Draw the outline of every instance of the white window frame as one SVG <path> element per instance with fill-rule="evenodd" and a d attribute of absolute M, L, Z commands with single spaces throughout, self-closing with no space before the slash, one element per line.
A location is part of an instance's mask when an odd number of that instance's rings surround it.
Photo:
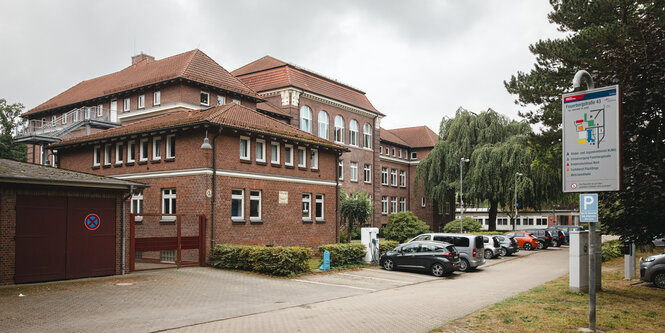
<path fill-rule="evenodd" d="M 117 165 L 121 165 L 123 162 L 123 149 L 122 151 L 123 143 L 121 142 L 117 142 L 115 148 L 115 164 Z"/>
<path fill-rule="evenodd" d="M 400 187 L 406 187 L 406 172 L 404 170 L 400 170 L 399 173 L 399 177 Z"/>
<path fill-rule="evenodd" d="M 299 128 L 304 131 L 310 133 L 312 133 L 312 111 L 310 107 L 306 105 L 303 105 L 300 109 L 299 117 L 299 121 L 300 123 Z"/>
<path fill-rule="evenodd" d="M 344 119 L 342 116 L 338 115 L 336 117 L 335 115 L 334 126 L 334 142 L 342 144 L 344 143 L 345 126 Z"/>
<path fill-rule="evenodd" d="M 232 102 L 238 105 L 241 105 L 241 100 L 237 99 L 233 99 Z"/>
<path fill-rule="evenodd" d="M 395 157 L 396 155 L 396 148 L 394 147 L 392 147 L 392 156 Z"/>
<path fill-rule="evenodd" d="M 317 117 L 318 119 L 318 136 L 325 139 L 329 139 L 329 120 L 330 120 L 329 116 L 327 112 L 323 110 L 320 110 Z"/>
<path fill-rule="evenodd" d="M 92 112 L 92 108 L 90 107 L 86 107 L 85 110 L 84 115 L 84 119 L 87 120 L 91 119 Z"/>
<path fill-rule="evenodd" d="M 395 213 L 398 212 L 397 209 L 398 208 L 397 203 L 397 197 L 391 197 L 391 213 Z"/>
<path fill-rule="evenodd" d="M 100 166 L 101 160 L 101 146 L 98 145 L 93 148 L 93 166 Z"/>
<path fill-rule="evenodd" d="M 318 150 L 316 149 L 310 149 L 310 168 L 316 170 L 318 170 L 318 158 L 319 160 Z"/>
<path fill-rule="evenodd" d="M 167 159 L 171 159 L 175 158 L 175 144 L 176 146 L 175 139 L 175 134 L 171 134 L 166 136 L 166 157 Z"/>
<path fill-rule="evenodd" d="M 145 107 L 145 94 L 142 94 L 138 96 L 137 101 L 137 109 L 144 109 Z"/>
<path fill-rule="evenodd" d="M 210 102 L 210 95 L 209 93 L 204 91 L 200 91 L 200 104 L 205 106 L 209 106 Z M 203 101 L 203 96 L 206 96 L 206 102 Z"/>
<path fill-rule="evenodd" d="M 382 196 L 382 209 L 381 211 L 382 215 L 386 215 L 389 213 L 389 209 L 388 196 Z"/>
<path fill-rule="evenodd" d="M 159 90 L 155 91 L 154 90 L 153 97 L 153 106 L 156 106 L 161 105 L 161 91 Z"/>
<path fill-rule="evenodd" d="M 257 162 L 265 163 L 266 161 L 266 141 L 262 139 L 256 139 L 255 142 L 255 152 L 256 156 L 255 157 Z"/>
<path fill-rule="evenodd" d="M 149 155 L 147 149 L 149 146 L 149 142 L 148 138 L 143 138 L 145 139 L 141 139 L 139 143 L 140 147 L 139 148 L 140 155 L 139 156 L 139 161 L 143 162 L 148 160 L 149 159 Z"/>
<path fill-rule="evenodd" d="M 240 200 L 239 209 L 240 216 L 235 216 L 231 215 L 232 222 L 233 221 L 244 221 L 244 189 L 232 189 L 231 192 L 232 201 L 231 206 L 231 214 L 233 214 L 232 205 L 233 207 L 233 200 Z M 233 194 L 233 191 L 240 191 L 240 194 Z"/>
<path fill-rule="evenodd" d="M 350 181 L 354 182 L 358 182 L 358 162 L 352 161 L 350 163 Z"/>
<path fill-rule="evenodd" d="M 107 166 L 111 165 L 111 149 L 112 147 L 110 143 L 109 144 L 105 144 L 104 149 L 104 165 Z"/>
<path fill-rule="evenodd" d="M 161 136 L 155 136 L 157 137 L 153 137 L 152 144 L 152 160 L 159 160 L 162 158 L 161 145 Z"/>
<path fill-rule="evenodd" d="M 426 201 L 425 197 L 421 197 L 421 207 L 424 207 L 422 208 L 426 207 Z"/>
<path fill-rule="evenodd" d="M 304 147 L 298 147 L 298 167 L 301 168 L 306 168 L 307 166 L 307 159 L 306 148 Z"/>
<path fill-rule="evenodd" d="M 411 160 L 416 160 L 417 158 L 417 152 L 411 152 Z"/>
<path fill-rule="evenodd" d="M 226 103 L 226 98 L 225 96 L 217 95 L 216 100 L 217 98 L 217 103 L 218 107 L 220 105 L 225 105 Z"/>
<path fill-rule="evenodd" d="M 401 212 L 407 211 L 406 210 L 406 199 L 404 197 L 400 197 L 400 199 L 399 203 L 400 207 L 399 207 Z"/>
<path fill-rule="evenodd" d="M 135 162 L 135 156 L 136 148 L 135 146 L 136 144 L 134 140 L 130 140 L 132 141 L 128 141 L 127 148 L 127 163 L 131 163 Z M 130 148 L 131 146 L 131 150 Z"/>
<path fill-rule="evenodd" d="M 338 179 L 341 180 L 345 179 L 344 178 L 344 164 L 342 159 L 341 158 L 338 162 L 338 171 L 339 175 Z"/>
<path fill-rule="evenodd" d="M 250 221 L 252 221 L 256 222 L 261 221 L 262 217 L 262 191 L 260 190 L 250 190 Z M 252 216 L 252 212 L 251 207 L 252 201 L 258 201 L 258 216 Z M 258 193 L 258 195 L 255 194 Z"/>
<path fill-rule="evenodd" d="M 281 163 L 280 160 L 280 154 L 281 146 L 279 142 L 271 142 L 270 147 L 271 145 L 271 164 L 278 165 Z M 273 152 L 273 148 L 275 148 L 276 154 Z"/>
<path fill-rule="evenodd" d="M 357 147 L 359 146 L 359 124 L 355 119 L 351 119 L 349 125 L 349 145 Z"/>
<path fill-rule="evenodd" d="M 67 124 L 68 113 L 67 115 L 67 113 L 63 113 L 61 123 L 62 121 L 63 126 L 65 124 Z"/>
<path fill-rule="evenodd" d="M 394 186 L 398 186 L 397 179 L 397 169 L 393 168 L 392 167 L 390 175 L 391 177 L 391 185 Z"/>
<path fill-rule="evenodd" d="M 324 213 L 325 207 L 324 202 L 324 198 L 325 198 L 323 194 L 316 194 L 315 197 L 315 220 L 318 221 L 324 221 L 325 214 Z M 320 210 L 319 207 L 319 203 L 320 205 Z"/>
<path fill-rule="evenodd" d="M 79 111 L 77 110 L 78 111 L 74 111 L 73 114 L 73 122 L 75 122 L 79 121 Z"/>
<path fill-rule="evenodd" d="M 137 214 L 143 213 L 143 202 L 144 198 L 143 197 L 143 193 L 139 193 L 137 194 L 133 194 L 131 198 L 130 211 L 130 213 Z M 138 215 L 135 219 L 136 221 L 140 221 Z M 135 207 L 135 202 L 136 204 L 136 210 Z"/>
<path fill-rule="evenodd" d="M 99 104 L 97 107 L 97 117 L 102 117 L 103 115 L 103 104 Z"/>
<path fill-rule="evenodd" d="M 311 213 L 312 209 L 311 202 L 311 193 L 303 193 L 302 196 L 302 204 L 301 206 L 302 210 L 302 214 L 305 214 L 305 207 L 307 207 L 307 213 L 306 211 L 307 216 L 303 216 L 302 219 L 304 221 L 311 221 Z"/>
<path fill-rule="evenodd" d="M 130 98 L 126 98 L 124 99 L 123 110 L 125 112 L 130 111 L 131 107 L 131 100 Z"/>
<path fill-rule="evenodd" d="M 57 123 L 57 117 L 56 115 L 52 115 L 51 123 L 52 127 L 55 127 Z"/>
<path fill-rule="evenodd" d="M 177 197 L 176 192 L 176 188 L 166 188 L 162 189 L 161 206 L 161 210 L 162 214 L 177 214 L 177 207 L 176 203 Z M 162 220 L 169 220 L 175 221 L 176 217 L 174 216 L 162 216 Z M 166 212 L 165 202 L 167 199 L 169 202 L 169 208 Z"/>
<path fill-rule="evenodd" d="M 240 136 L 239 141 L 239 156 L 241 160 L 245 160 L 250 161 L 251 159 L 251 139 L 248 137 L 244 136 Z M 242 150 L 243 142 L 246 144 L 245 155 L 242 154 Z"/>
<path fill-rule="evenodd" d="M 367 184 L 371 183 L 372 176 L 371 171 L 371 164 L 364 164 L 364 169 L 363 167 L 364 173 L 364 183 L 368 183 Z"/>
<path fill-rule="evenodd" d="M 363 127 L 363 148 L 371 149 L 372 147 L 372 133 L 371 126 L 369 123 L 365 123 Z"/>
<path fill-rule="evenodd" d="M 384 185 L 389 185 L 388 167 L 382 167 L 381 172 L 381 184 Z"/>
<path fill-rule="evenodd" d="M 285 166 L 293 166 L 294 164 L 294 152 L 293 145 L 287 144 L 285 144 L 285 152 L 284 156 L 285 162 Z"/>

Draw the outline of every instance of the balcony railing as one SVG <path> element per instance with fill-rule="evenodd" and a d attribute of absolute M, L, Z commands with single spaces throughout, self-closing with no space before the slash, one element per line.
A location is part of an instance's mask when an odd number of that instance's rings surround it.
<path fill-rule="evenodd" d="M 24 128 L 18 131 L 17 137 L 38 136 L 60 136 L 62 131 L 73 127 L 81 122 L 89 120 L 93 120 L 109 122 L 110 116 L 110 109 L 98 106 L 92 106 L 90 107 L 83 107 L 72 110 L 54 118 L 46 119 L 47 118 L 29 120 Z"/>

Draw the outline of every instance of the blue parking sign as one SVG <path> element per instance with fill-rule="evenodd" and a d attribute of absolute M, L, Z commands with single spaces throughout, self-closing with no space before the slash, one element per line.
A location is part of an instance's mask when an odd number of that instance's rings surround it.
<path fill-rule="evenodd" d="M 598 222 L 598 194 L 580 194 L 580 203 L 579 201 L 580 209 L 580 222 Z"/>

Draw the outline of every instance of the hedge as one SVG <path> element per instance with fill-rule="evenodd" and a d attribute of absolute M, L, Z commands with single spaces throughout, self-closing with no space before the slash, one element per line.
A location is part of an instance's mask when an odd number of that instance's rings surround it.
<path fill-rule="evenodd" d="M 380 240 L 379 243 L 379 250 L 380 254 L 382 254 L 388 251 L 393 249 L 399 245 L 399 242 L 392 240 Z"/>
<path fill-rule="evenodd" d="M 326 250 L 330 252 L 330 262 L 331 268 L 340 268 L 361 266 L 365 265 L 364 257 L 365 255 L 365 246 L 360 243 L 341 243 L 339 244 L 331 244 L 323 245 L 318 248 L 318 251 L 322 253 Z"/>
<path fill-rule="evenodd" d="M 622 256 L 622 250 L 623 242 L 619 240 L 613 240 L 602 243 L 601 249 L 601 253 L 602 261 L 604 262 L 609 260 L 615 258 Z"/>
<path fill-rule="evenodd" d="M 216 246 L 210 257 L 210 265 L 217 268 L 233 269 L 249 271 L 278 276 L 290 276 L 309 271 L 308 261 L 311 257 L 310 249 L 301 247 L 274 247 L 221 244 Z"/>

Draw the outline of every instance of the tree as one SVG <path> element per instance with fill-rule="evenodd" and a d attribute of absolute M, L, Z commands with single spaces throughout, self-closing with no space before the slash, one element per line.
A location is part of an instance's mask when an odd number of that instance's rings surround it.
<path fill-rule="evenodd" d="M 21 103 L 8 104 L 5 99 L 0 98 L 0 158 L 9 159 L 19 161 L 26 161 L 27 155 L 27 148 L 25 144 L 18 144 L 13 141 L 13 135 L 15 134 L 15 130 L 20 125 L 22 121 L 19 117 L 24 107 Z"/>
<path fill-rule="evenodd" d="M 342 191 L 340 195 L 340 209 L 342 220 L 346 222 L 347 228 L 347 242 L 351 242 L 351 232 L 354 227 L 363 225 L 371 215 L 372 209 L 372 205 L 367 194 L 363 192 L 359 192 L 348 194 L 346 192 Z"/>
<path fill-rule="evenodd" d="M 389 240 L 394 240 L 401 243 L 420 234 L 431 232 L 431 230 L 426 223 L 418 219 L 419 218 L 410 211 L 406 211 L 395 213 L 388 215 L 388 224 L 383 232 L 384 237 Z"/>
<path fill-rule="evenodd" d="M 591 72 L 597 87 L 620 84 L 623 118 L 623 190 L 618 192 L 603 192 L 600 196 L 600 218 L 604 231 L 647 243 L 653 236 L 665 234 L 663 202 L 665 198 L 665 125 L 663 114 L 665 103 L 665 7 L 661 1 L 577 0 L 550 0 L 554 10 L 548 16 L 551 22 L 558 25 L 560 30 L 567 33 L 565 39 L 541 40 L 530 46 L 530 51 L 537 56 L 535 67 L 528 73 L 519 72 L 504 84 L 510 93 L 517 95 L 517 103 L 523 106 L 530 105 L 536 109 L 521 114 L 530 122 L 542 124 L 542 133 L 531 138 L 531 145 L 537 153 L 536 162 L 544 166 L 548 174 L 556 175 L 560 194 L 561 160 L 561 94 L 573 91 L 571 81 L 576 71 L 583 69 Z"/>
<path fill-rule="evenodd" d="M 444 226 L 443 231 L 447 233 L 459 233 L 464 232 L 471 233 L 480 232 L 482 227 L 481 224 L 474 219 L 470 217 L 462 217 L 462 230 L 460 231 L 460 220 L 455 220 L 448 223 Z"/>

